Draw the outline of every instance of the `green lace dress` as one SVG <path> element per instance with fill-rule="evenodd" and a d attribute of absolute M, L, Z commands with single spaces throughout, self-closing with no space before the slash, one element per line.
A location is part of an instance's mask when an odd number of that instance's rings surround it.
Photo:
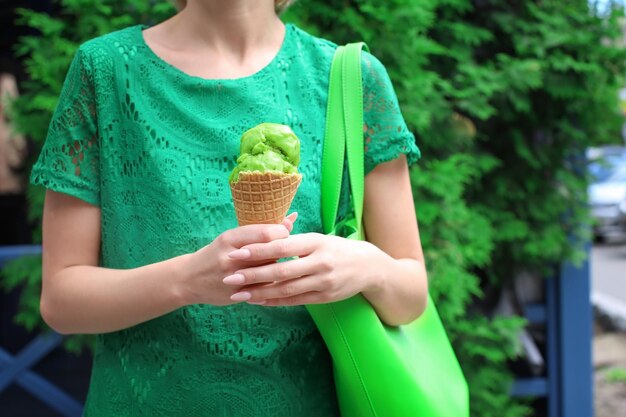
<path fill-rule="evenodd" d="M 279 53 L 267 66 L 251 76 L 235 79 L 203 79 L 186 74 L 158 58 L 144 42 L 141 26 L 135 26 L 91 40 L 80 47 L 71 66 L 44 146 L 30 180 L 54 191 L 67 193 L 101 208 L 101 266 L 122 269 L 138 267 L 194 251 L 209 243 L 223 231 L 237 226 L 227 178 L 236 161 L 241 132 L 263 121 L 289 124 L 301 140 L 301 171 L 304 177 L 291 209 L 300 213 L 293 233 L 322 232 L 320 212 L 320 168 L 330 62 L 336 45 L 310 35 L 290 24 Z M 97 336 L 89 394 L 83 415 L 93 417 L 153 416 L 218 417 L 323 417 L 338 416 L 330 359 L 318 332 L 304 307 L 271 308 L 243 303 L 224 307 L 192 305 L 128 329 Z M 366 172 L 404 152 L 413 163 L 420 155 L 399 111 L 397 101 L 385 69 L 375 57 L 365 53 L 363 63 L 365 94 Z"/>

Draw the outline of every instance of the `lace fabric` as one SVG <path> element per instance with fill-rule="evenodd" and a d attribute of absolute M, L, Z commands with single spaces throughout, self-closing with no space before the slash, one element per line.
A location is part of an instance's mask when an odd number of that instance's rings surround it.
<path fill-rule="evenodd" d="M 124 269 L 137 267 L 198 250 L 224 231 L 237 226 L 227 178 L 238 157 L 240 134 L 262 121 L 289 124 L 301 141 L 301 161 L 299 168 L 304 178 L 290 210 L 300 212 L 294 233 L 322 232 L 320 197 L 321 157 L 330 64 L 336 45 L 310 35 L 290 24 L 283 44 L 273 61 L 254 75 L 237 79 L 211 80 L 190 76 L 159 59 L 143 41 L 142 26 L 135 26 L 83 43 L 72 63 L 42 151 L 30 177 L 32 182 L 76 197 L 101 208 L 102 227 L 101 262 L 103 267 Z M 196 304 L 122 331 L 98 335 L 85 416 L 273 416 L 338 416 L 329 355 L 305 307 L 270 308 L 243 304 L 220 307 Z M 378 164 L 405 154 L 412 164 L 420 154 L 403 120 L 387 73 L 377 58 L 365 53 L 363 61 L 366 174 Z"/>

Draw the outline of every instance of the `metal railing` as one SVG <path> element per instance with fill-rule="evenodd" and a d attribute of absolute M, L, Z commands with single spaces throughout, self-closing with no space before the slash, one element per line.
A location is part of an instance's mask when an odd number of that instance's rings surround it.
<path fill-rule="evenodd" d="M 519 397 L 541 397 L 547 399 L 547 417 L 590 417 L 594 416 L 593 401 L 593 368 L 592 364 L 593 312 L 590 297 L 590 277 L 589 262 L 585 261 L 579 268 L 567 262 L 563 264 L 556 276 L 545 280 L 545 303 L 524 306 L 524 315 L 530 323 L 544 325 L 546 350 L 546 376 L 540 377 L 518 379 L 513 386 L 512 395 Z"/>
<path fill-rule="evenodd" d="M 0 394 L 14 383 L 18 385 L 61 415 L 68 417 L 78 417 L 82 415 L 83 405 L 54 384 L 33 371 L 33 367 L 52 351 L 61 345 L 64 337 L 52 331 L 47 333 L 41 333 L 32 340 L 16 354 L 12 355 L 0 346 Z M 23 246 L 8 246 L 0 247 L 0 269 L 9 261 L 24 256 L 41 254 L 41 245 L 25 245 Z"/>
<path fill-rule="evenodd" d="M 590 282 L 589 265 L 586 261 L 580 268 L 564 263 L 558 275 L 545 281 L 546 290 L 545 304 L 526 305 L 524 313 L 531 324 L 544 324 L 546 335 L 546 376 L 518 379 L 513 386 L 512 395 L 520 397 L 546 397 L 548 406 L 548 417 L 593 417 L 593 376 L 591 356 L 592 330 L 592 309 L 590 299 Z M 43 358 L 62 343 L 63 337 L 53 332 L 39 335 L 14 356 L 0 347 L 0 393 L 13 383 L 19 385 L 63 416 L 78 417 L 82 414 L 83 405 L 46 379 L 30 370 Z M 0 247 L 0 268 L 8 261 L 22 256 L 42 253 L 39 245 Z"/>

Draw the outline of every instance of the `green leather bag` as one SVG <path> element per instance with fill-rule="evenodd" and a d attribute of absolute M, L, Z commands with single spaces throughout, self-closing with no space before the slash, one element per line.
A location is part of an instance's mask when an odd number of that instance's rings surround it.
<path fill-rule="evenodd" d="M 396 327 L 388 326 L 381 322 L 371 305 L 360 295 L 339 302 L 307 306 L 332 356 L 337 394 L 342 417 L 469 417 L 469 395 L 466 381 L 433 302 L 429 296 L 427 309 L 418 319 L 409 324 Z M 365 44 L 358 43 L 339 47 L 332 62 L 322 167 L 322 218 L 325 232 L 359 240 L 364 238 L 362 223 L 364 184 L 363 114 L 361 68 L 361 50 Z M 354 216 L 340 225 L 336 222 L 346 149 Z"/>

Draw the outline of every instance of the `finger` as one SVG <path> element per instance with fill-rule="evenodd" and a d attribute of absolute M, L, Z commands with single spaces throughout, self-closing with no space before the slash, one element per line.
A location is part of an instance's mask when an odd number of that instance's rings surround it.
<path fill-rule="evenodd" d="M 294 212 L 289 215 L 284 219 L 282 223 L 289 231 L 291 233 L 293 229 L 293 226 L 298 216 L 298 212 Z"/>
<path fill-rule="evenodd" d="M 269 260 L 253 261 L 241 260 L 237 260 L 237 263 L 233 264 L 233 268 L 239 268 L 244 269 L 256 267 L 259 267 L 267 265 L 271 265 L 277 262 L 277 260 Z M 234 275 L 241 275 L 236 272 L 231 273 Z M 244 278 L 241 282 L 245 282 L 245 276 Z"/>
<path fill-rule="evenodd" d="M 293 222 L 294 224 L 297 219 L 299 214 L 297 213 L 299 212 L 293 212 L 286 217 L 291 220 L 292 224 Z"/>
<path fill-rule="evenodd" d="M 228 230 L 222 234 L 222 237 L 226 243 L 234 247 L 239 248 L 249 244 L 263 242 L 270 242 L 277 239 L 283 239 L 289 236 L 289 230 L 282 224 L 260 224 L 256 225 L 247 225 Z"/>
<path fill-rule="evenodd" d="M 319 243 L 318 235 L 312 234 L 304 234 L 292 235 L 285 239 L 276 240 L 271 242 L 245 245 L 242 249 L 248 251 L 250 255 L 245 259 L 250 260 L 275 259 L 288 258 L 298 256 L 305 256 L 311 253 Z"/>
<path fill-rule="evenodd" d="M 262 283 L 271 283 L 279 281 L 286 281 L 308 275 L 312 275 L 318 271 L 319 267 L 307 257 L 281 262 L 276 262 L 266 263 L 261 266 L 256 266 L 238 270 L 232 275 L 224 278 L 223 283 L 230 285 L 250 285 Z"/>
<path fill-rule="evenodd" d="M 293 223 L 289 218 L 286 218 L 282 221 L 282 225 L 284 225 L 290 233 L 292 232 L 293 228 Z"/>
<path fill-rule="evenodd" d="M 273 284 L 273 285 L 258 286 L 253 288 L 249 287 L 244 287 L 239 291 L 250 295 L 247 301 L 258 302 L 276 299 L 288 298 L 309 292 L 322 290 L 322 286 L 317 276 L 306 276 L 301 278 Z"/>
<path fill-rule="evenodd" d="M 311 292 L 297 295 L 293 297 L 264 300 L 264 301 L 260 303 L 256 303 L 267 307 L 286 306 L 306 305 L 311 304 L 322 304 L 327 303 L 333 301 L 323 294 L 325 293 L 315 292 Z"/>

